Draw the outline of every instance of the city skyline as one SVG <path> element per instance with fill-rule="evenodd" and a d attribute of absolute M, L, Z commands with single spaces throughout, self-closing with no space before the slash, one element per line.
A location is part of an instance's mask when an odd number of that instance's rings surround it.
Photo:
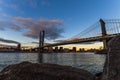
<path fill-rule="evenodd" d="M 101 18 L 105 19 L 120 18 L 120 13 L 119 9 L 120 5 L 120 1 L 118 0 L 115 1 L 111 0 L 87 0 L 75 0 L 77 1 L 71 0 L 65 0 L 67 1 L 60 0 L 62 1 L 56 0 L 26 0 L 22 1 L 14 0 L 0 0 L 0 36 L 1 44 L 5 44 L 3 42 L 7 41 L 9 44 L 19 42 L 25 45 L 26 43 L 30 44 L 34 42 L 38 42 L 39 41 L 38 39 L 39 31 L 41 30 L 45 30 L 47 33 L 46 38 L 48 39 L 45 41 L 49 42 L 53 42 L 53 40 L 64 40 L 70 38 L 75 35 L 79 33 L 91 25 L 96 21 L 97 21 Z M 103 44 L 99 43 L 95 43 L 95 47 L 99 45 L 100 46 Z M 31 45 L 36 45 L 37 44 L 33 44 Z M 74 45 L 72 46 L 76 46 L 78 45 Z M 88 48 L 90 46 L 89 44 Z M 81 47 L 83 46 L 82 44 Z M 12 41 L 13 39 L 13 43 Z"/>

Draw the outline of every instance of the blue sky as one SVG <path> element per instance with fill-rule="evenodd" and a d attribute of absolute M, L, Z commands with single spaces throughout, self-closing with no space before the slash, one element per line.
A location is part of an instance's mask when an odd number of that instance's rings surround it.
<path fill-rule="evenodd" d="M 37 32 L 38 32 L 38 28 L 42 28 L 40 30 L 44 29 L 47 31 L 48 35 L 47 34 L 47 39 L 51 40 L 56 39 L 58 40 L 71 38 L 73 36 L 79 33 L 97 21 L 101 18 L 106 19 L 112 19 L 116 18 L 119 19 L 120 17 L 120 0 L 0 0 L 0 38 L 6 39 L 13 40 L 23 43 L 31 42 L 35 42 L 38 41 Z"/>

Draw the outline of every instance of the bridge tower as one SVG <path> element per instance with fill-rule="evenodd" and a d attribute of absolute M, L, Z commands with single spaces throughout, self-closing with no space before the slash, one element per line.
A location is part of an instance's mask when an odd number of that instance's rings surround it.
<path fill-rule="evenodd" d="M 44 46 L 43 48 L 44 44 L 45 31 L 43 30 L 44 31 L 40 31 L 39 40 L 39 51 L 40 53 L 44 51 Z"/>
<path fill-rule="evenodd" d="M 101 25 L 102 35 L 103 37 L 107 35 L 105 24 L 105 23 L 101 18 L 99 21 Z M 105 38 L 103 41 L 103 48 L 106 49 L 107 49 L 107 40 Z"/>

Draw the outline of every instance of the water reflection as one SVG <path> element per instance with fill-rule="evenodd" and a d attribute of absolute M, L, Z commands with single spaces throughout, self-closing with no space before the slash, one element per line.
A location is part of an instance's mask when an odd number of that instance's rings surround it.
<path fill-rule="evenodd" d="M 77 60 L 77 55 L 75 54 L 73 54 L 73 61 L 74 65 L 77 65 L 77 61 L 76 58 Z"/>
<path fill-rule="evenodd" d="M 61 53 L 57 53 L 59 54 L 54 53 L 52 54 L 45 54 L 43 55 L 44 59 L 43 58 L 43 63 L 48 63 L 57 64 L 71 66 L 87 70 L 93 73 L 93 74 L 97 72 L 101 72 L 102 71 L 105 60 L 105 55 L 99 55 L 91 53 L 84 53 L 78 54 L 80 53 L 76 54 L 78 53 L 70 53 L 72 54 L 68 53 L 70 54 L 66 53 L 67 54 L 63 53 L 65 54 Z"/>
<path fill-rule="evenodd" d="M 38 63 L 43 63 L 43 53 L 38 53 Z"/>
<path fill-rule="evenodd" d="M 99 72 L 102 71 L 105 60 L 105 55 L 100 55 L 89 53 L 76 53 L 78 54 L 74 53 L 50 53 L 46 54 L 36 53 L 0 53 L 0 70 L 7 66 L 11 64 L 14 64 L 19 63 L 23 61 L 27 61 L 35 63 L 48 63 L 57 64 L 71 66 L 79 68 L 85 69 L 93 73 Z"/>

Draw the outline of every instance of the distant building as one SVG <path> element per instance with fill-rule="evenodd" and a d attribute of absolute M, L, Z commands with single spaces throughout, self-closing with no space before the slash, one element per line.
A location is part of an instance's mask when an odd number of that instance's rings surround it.
<path fill-rule="evenodd" d="M 84 52 L 86 50 L 84 48 L 80 48 L 79 51 L 80 52 Z"/>
<path fill-rule="evenodd" d="M 21 45 L 20 42 L 17 46 L 17 51 L 21 51 Z"/>
<path fill-rule="evenodd" d="M 54 51 L 57 52 L 58 52 L 58 47 L 55 47 Z"/>
<path fill-rule="evenodd" d="M 64 52 L 70 52 L 70 49 L 68 48 L 64 48 Z"/>
<path fill-rule="evenodd" d="M 76 52 L 76 47 L 73 47 L 72 52 Z"/>
<path fill-rule="evenodd" d="M 53 52 L 53 48 L 52 47 L 48 47 L 48 52 Z"/>
<path fill-rule="evenodd" d="M 59 51 L 59 52 L 63 52 L 64 51 L 62 46 L 61 48 L 60 46 Z"/>

